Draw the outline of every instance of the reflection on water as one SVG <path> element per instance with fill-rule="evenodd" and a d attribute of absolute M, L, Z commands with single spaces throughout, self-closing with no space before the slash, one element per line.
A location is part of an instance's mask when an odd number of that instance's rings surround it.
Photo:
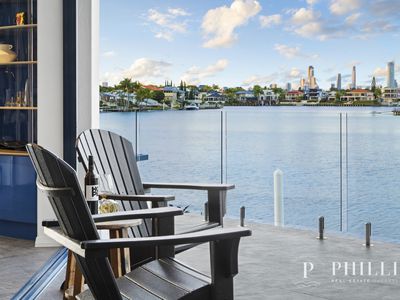
<path fill-rule="evenodd" d="M 367 221 L 372 222 L 374 236 L 383 239 L 400 241 L 399 221 L 400 211 L 399 164 L 400 142 L 400 117 L 393 116 L 388 108 L 267 107 L 250 108 L 225 108 L 227 115 L 227 163 L 226 167 L 228 182 L 236 184 L 236 190 L 228 192 L 228 215 L 237 217 L 241 206 L 246 206 L 246 216 L 251 219 L 269 223 L 273 223 L 273 171 L 279 167 L 284 173 L 284 200 L 285 222 L 289 225 L 316 228 L 319 215 L 325 216 L 327 230 L 339 230 L 340 210 L 340 136 L 339 112 L 348 113 L 348 172 L 346 173 L 345 147 L 343 153 L 344 181 L 343 185 L 344 205 L 344 222 L 348 214 L 348 229 L 350 233 L 361 234 Z M 183 111 L 149 112 L 140 113 L 140 123 L 139 152 L 149 154 L 149 161 L 139 162 L 143 181 L 184 182 L 219 182 L 221 174 L 221 123 L 219 110 Z M 101 127 L 118 133 L 134 141 L 135 125 L 135 113 L 102 113 L 101 118 Z M 206 199 L 205 192 L 170 191 L 154 191 L 177 194 L 177 203 L 184 205 L 190 204 L 190 210 L 200 212 Z M 344 202 L 348 191 L 348 205 Z M 346 174 L 348 178 L 348 184 L 346 189 Z"/>

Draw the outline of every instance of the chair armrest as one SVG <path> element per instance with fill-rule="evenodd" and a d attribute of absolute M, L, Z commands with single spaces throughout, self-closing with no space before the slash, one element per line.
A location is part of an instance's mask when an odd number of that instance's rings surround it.
<path fill-rule="evenodd" d="M 134 210 L 109 213 L 92 215 L 93 219 L 95 223 L 111 221 L 132 220 L 138 219 L 155 218 L 159 218 L 175 216 L 181 215 L 184 213 L 181 209 L 174 207 L 164 207 L 162 208 L 157 208 Z M 42 226 L 50 228 L 55 227 L 59 227 L 59 224 L 57 220 L 42 220 Z"/>
<path fill-rule="evenodd" d="M 186 183 L 152 183 L 146 182 L 148 183 L 143 183 L 143 187 L 146 189 L 151 188 L 176 189 L 184 189 L 197 190 L 218 191 L 224 191 L 236 188 L 234 184 L 208 184 Z"/>
<path fill-rule="evenodd" d="M 192 243 L 197 244 L 208 242 L 226 240 L 238 239 L 242 237 L 251 235 L 251 230 L 240 228 L 234 228 L 232 229 L 214 229 L 202 232 L 198 232 L 185 234 L 153 237 L 137 238 L 126 238 L 102 240 L 82 241 L 81 246 L 82 249 L 104 249 L 117 248 L 136 247 L 159 246 L 190 244 Z"/>
<path fill-rule="evenodd" d="M 104 222 L 109 221 L 126 220 L 141 219 L 154 218 L 171 217 L 181 215 L 184 213 L 181 209 L 173 207 L 162 207 L 164 208 L 141 209 L 137 210 L 125 211 L 110 213 L 101 214 L 93 215 L 94 222 Z"/>
<path fill-rule="evenodd" d="M 175 200 L 175 196 L 171 195 L 129 195 L 109 194 L 99 194 L 100 198 L 105 199 L 109 199 L 125 201 L 144 201 L 159 202 L 170 201 Z"/>
<path fill-rule="evenodd" d="M 85 250 L 82 249 L 79 241 L 72 239 L 64 235 L 61 230 L 60 227 L 51 227 L 53 228 L 44 227 L 44 233 L 51 238 L 63 246 L 67 248 L 77 254 L 83 257 L 85 257 Z"/>

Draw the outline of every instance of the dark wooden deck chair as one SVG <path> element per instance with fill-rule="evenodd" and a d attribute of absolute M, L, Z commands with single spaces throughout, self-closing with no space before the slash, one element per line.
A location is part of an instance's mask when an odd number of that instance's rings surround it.
<path fill-rule="evenodd" d="M 37 173 L 37 187 L 46 194 L 57 217 L 59 227 L 51 226 L 52 222 L 44 223 L 50 227 L 43 227 L 46 234 L 72 251 L 90 289 L 77 296 L 78 299 L 96 299 L 100 300 L 125 299 L 233 299 L 233 278 L 238 272 L 238 245 L 241 237 L 251 235 L 250 231 L 242 228 L 230 229 L 219 228 L 206 231 L 177 235 L 100 240 L 95 221 L 110 221 L 126 219 L 151 218 L 158 220 L 164 219 L 173 224 L 174 216 L 183 213 L 179 209 L 170 207 L 105 214 L 92 216 L 86 204 L 74 170 L 65 162 L 50 152 L 37 145 L 28 145 L 27 149 Z M 135 269 L 131 272 L 117 279 L 114 277 L 107 254 L 110 248 L 143 247 L 156 246 L 156 259 Z M 175 260 L 172 246 L 179 244 L 198 243 L 210 242 L 211 278 L 204 275 Z"/>
<path fill-rule="evenodd" d="M 225 213 L 226 194 L 228 190 L 233 189 L 235 185 L 229 184 L 220 184 L 152 183 L 143 183 L 140 176 L 132 143 L 123 137 L 112 132 L 98 129 L 90 129 L 81 133 L 78 137 L 76 143 L 76 148 L 78 159 L 82 164 L 86 172 L 88 167 L 88 158 L 90 154 L 94 157 L 95 167 L 95 171 L 99 174 L 111 174 L 118 195 L 107 195 L 107 197 L 120 201 L 124 210 L 132 210 L 148 208 L 148 201 L 152 202 L 152 207 L 166 206 L 166 202 L 173 200 L 174 196 L 150 195 L 145 195 L 145 189 L 155 188 L 178 189 L 204 190 L 208 192 L 208 221 L 193 228 L 188 229 L 186 232 L 191 232 L 204 230 L 223 225 L 223 217 Z M 134 237 L 144 237 L 152 235 L 151 223 L 147 221 L 137 230 L 132 230 L 131 235 Z M 188 248 L 185 246 L 176 248 L 177 253 Z"/>

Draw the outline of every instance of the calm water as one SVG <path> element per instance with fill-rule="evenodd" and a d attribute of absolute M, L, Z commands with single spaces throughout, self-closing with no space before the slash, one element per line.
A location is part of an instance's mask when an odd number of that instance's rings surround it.
<path fill-rule="evenodd" d="M 362 235 L 366 221 L 372 222 L 374 236 L 380 239 L 400 242 L 400 164 L 398 158 L 400 154 L 400 117 L 393 117 L 389 108 L 258 107 L 254 108 L 225 108 L 227 115 L 227 156 L 223 158 L 223 178 L 236 185 L 236 190 L 228 192 L 228 215 L 237 217 L 241 206 L 246 206 L 247 219 L 269 223 L 273 223 L 273 171 L 279 168 L 284 172 L 284 201 L 285 223 L 292 226 L 316 228 L 319 215 L 325 216 L 327 230 L 340 230 L 340 131 L 339 112 L 348 113 L 348 134 L 346 151 L 346 137 L 343 133 L 343 229 L 353 234 Z M 139 115 L 140 122 L 138 143 L 139 153 L 149 154 L 149 161 L 139 162 L 143 181 L 183 182 L 221 182 L 221 116 L 219 110 L 144 112 Z M 135 142 L 135 113 L 102 113 L 101 118 L 101 127 L 118 133 Z M 153 192 L 178 194 L 176 203 L 183 206 L 190 205 L 189 210 L 200 212 L 206 199 L 205 192 L 182 192 L 159 190 Z M 381 112 L 374 115 L 373 111 Z"/>

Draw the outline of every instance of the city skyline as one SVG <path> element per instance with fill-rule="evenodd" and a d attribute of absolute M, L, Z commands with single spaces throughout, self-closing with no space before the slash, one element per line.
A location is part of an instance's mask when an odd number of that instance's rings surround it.
<path fill-rule="evenodd" d="M 390 44 L 395 46 L 400 37 L 397 31 L 400 25 L 395 16 L 396 8 L 400 8 L 400 1 L 386 0 L 371 1 L 351 0 L 339 0 L 269 1 L 242 0 L 228 1 L 208 1 L 204 3 L 189 3 L 185 1 L 122 1 L 117 6 L 115 1 L 101 0 L 101 55 L 100 80 L 113 84 L 125 76 L 146 83 L 163 84 L 165 80 L 173 80 L 176 84 L 181 80 L 195 84 L 206 84 L 215 83 L 221 86 L 244 86 L 277 84 L 283 87 L 289 82 L 295 88 L 299 86 L 301 78 L 308 78 L 307 68 L 313 65 L 318 86 L 326 89 L 337 80 L 337 74 L 341 73 L 342 87 L 347 87 L 351 82 L 353 64 L 357 69 L 357 86 L 369 86 L 374 75 L 378 86 L 387 84 L 387 62 L 400 60 L 400 49 L 384 46 Z M 400 66 L 396 63 L 395 78 L 399 77 Z"/>

